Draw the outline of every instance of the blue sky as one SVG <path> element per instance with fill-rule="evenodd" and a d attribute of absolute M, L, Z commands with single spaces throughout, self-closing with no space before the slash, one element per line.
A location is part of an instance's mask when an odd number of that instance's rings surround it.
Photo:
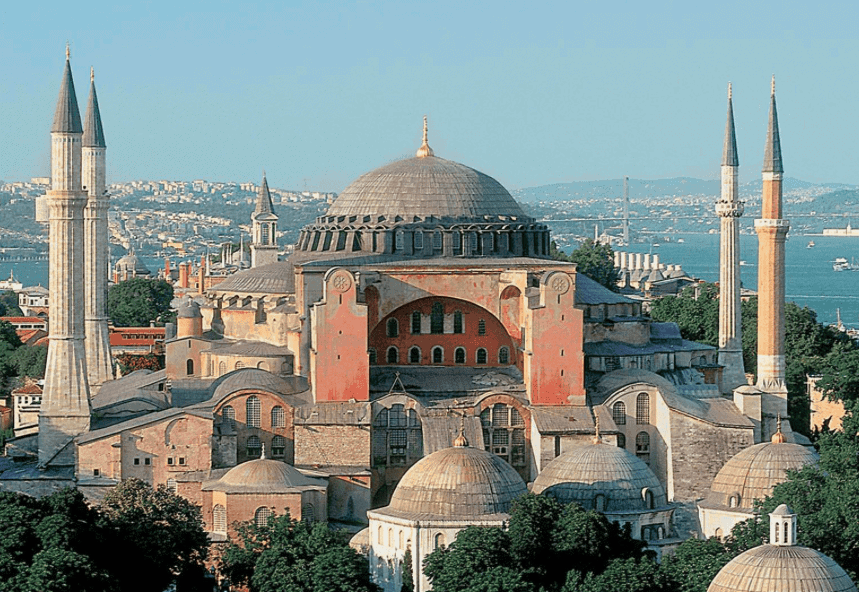
<path fill-rule="evenodd" d="M 430 144 L 437 155 L 464 163 L 493 176 L 510 188 L 577 180 L 690 176 L 715 179 L 719 173 L 728 80 L 733 82 L 742 181 L 760 176 L 771 74 L 775 73 L 786 175 L 812 181 L 859 183 L 857 150 L 859 79 L 855 74 L 859 55 L 859 3 L 793 2 L 644 3 L 594 2 L 256 2 L 4 2 L 0 8 L 0 180 L 18 180 L 49 173 L 49 129 L 61 77 L 66 40 L 71 43 L 73 70 L 82 111 L 86 104 L 89 66 L 94 66 L 108 149 L 108 180 L 162 179 L 258 181 L 265 168 L 272 186 L 340 191 L 359 174 L 414 153 L 420 143 L 422 115 L 429 116 Z"/>

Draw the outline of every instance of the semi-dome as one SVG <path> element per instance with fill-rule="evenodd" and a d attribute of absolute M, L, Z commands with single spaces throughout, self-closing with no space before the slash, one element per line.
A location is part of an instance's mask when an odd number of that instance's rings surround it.
<path fill-rule="evenodd" d="M 312 486 L 324 486 L 323 482 L 305 476 L 293 467 L 281 461 L 263 458 L 244 462 L 231 469 L 218 480 L 205 486 L 203 490 L 222 491 L 233 493 L 280 493 L 293 491 L 297 488 Z"/>
<path fill-rule="evenodd" d="M 361 175 L 341 193 L 328 210 L 327 216 L 384 216 L 454 218 L 489 218 L 496 219 L 500 216 L 526 218 L 525 213 L 508 191 L 497 181 L 491 177 L 462 164 L 434 156 L 424 156 L 397 161 Z"/>
<path fill-rule="evenodd" d="M 255 368 L 242 368 L 228 373 L 214 381 L 210 388 L 212 393 L 212 400 L 217 401 L 238 391 L 250 389 L 254 389 L 284 395 L 292 394 L 304 391 L 307 387 L 306 378 L 293 376 L 285 378 L 264 370 Z"/>
<path fill-rule="evenodd" d="M 751 511 L 756 500 L 761 500 L 771 493 L 774 487 L 785 480 L 787 470 L 798 470 L 807 465 L 817 463 L 820 459 L 816 453 L 801 445 L 781 441 L 779 432 L 771 442 L 762 443 L 748 447 L 729 459 L 716 476 L 709 492 L 704 501 L 698 505 L 705 508 L 737 508 Z"/>
<path fill-rule="evenodd" d="M 494 454 L 468 446 L 466 442 L 458 441 L 456 446 L 437 451 L 423 458 L 407 471 L 395 489 L 389 506 L 374 512 L 406 517 L 423 516 L 441 518 L 479 519 L 483 517 L 509 513 L 513 500 L 526 492 L 526 485 L 517 472 L 506 462 Z"/>
<path fill-rule="evenodd" d="M 667 506 L 667 498 L 664 488 L 652 470 L 640 459 L 623 448 L 600 442 L 595 442 L 576 446 L 551 461 L 540 473 L 534 482 L 532 489 L 533 493 L 545 493 L 551 495 L 563 503 L 577 503 L 586 509 L 598 509 L 606 513 L 639 512 Z"/>
<path fill-rule="evenodd" d="M 208 289 L 209 293 L 231 293 L 290 294 L 294 293 L 295 277 L 292 263 L 285 261 L 260 266 L 234 273 L 221 282 Z"/>

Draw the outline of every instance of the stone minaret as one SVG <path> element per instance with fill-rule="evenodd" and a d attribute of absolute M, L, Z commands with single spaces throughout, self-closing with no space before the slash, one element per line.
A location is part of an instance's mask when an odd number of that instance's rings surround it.
<path fill-rule="evenodd" d="M 746 383 L 742 351 L 740 281 L 740 261 L 739 220 L 744 211 L 744 203 L 738 199 L 738 169 L 739 165 L 732 105 L 732 90 L 729 82 L 728 94 L 727 119 L 721 169 L 721 196 L 715 206 L 721 222 L 720 265 L 719 350 L 718 361 L 723 367 L 721 389 L 723 393 L 730 393 L 737 387 Z"/>
<path fill-rule="evenodd" d="M 276 237 L 278 216 L 274 212 L 270 193 L 265 173 L 263 173 L 262 183 L 258 193 L 258 197 L 255 210 L 252 215 L 251 267 L 257 267 L 278 261 L 277 250 L 278 250 Z"/>
<path fill-rule="evenodd" d="M 776 430 L 776 417 L 787 418 L 787 390 L 785 380 L 785 361 L 784 350 L 785 328 L 785 242 L 789 227 L 789 221 L 782 218 L 782 187 L 783 171 L 775 96 L 775 85 L 773 76 L 767 136 L 762 173 L 763 181 L 761 218 L 755 221 L 755 228 L 759 238 L 758 317 L 758 378 L 757 387 L 763 391 L 761 403 L 762 413 L 762 435 L 764 439 L 769 438 Z"/>
<path fill-rule="evenodd" d="M 70 68 L 69 51 L 67 47 L 65 68 L 51 133 L 52 155 L 52 185 L 45 198 L 49 212 L 49 233 L 50 330 L 45 385 L 39 417 L 38 456 L 41 467 L 50 464 L 65 465 L 74 464 L 73 447 L 67 446 L 76 435 L 88 430 L 90 423 L 90 404 L 84 344 L 84 209 L 88 196 L 82 189 L 81 173 L 82 141 L 83 131 Z"/>
<path fill-rule="evenodd" d="M 83 188 L 88 192 L 88 200 L 84 211 L 85 285 L 86 306 L 85 315 L 88 380 L 94 395 L 103 383 L 113 378 L 106 304 L 107 282 L 109 269 L 109 253 L 107 213 L 109 206 L 105 180 L 106 146 L 94 82 L 94 74 L 91 69 L 90 96 L 85 118 L 82 148 L 82 164 Z"/>

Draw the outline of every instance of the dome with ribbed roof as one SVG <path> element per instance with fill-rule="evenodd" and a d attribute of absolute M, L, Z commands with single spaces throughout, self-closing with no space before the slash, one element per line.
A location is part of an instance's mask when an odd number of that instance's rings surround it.
<path fill-rule="evenodd" d="M 327 216 L 409 216 L 476 219 L 505 217 L 526 218 L 525 213 L 508 191 L 495 179 L 464 165 L 434 156 L 424 156 L 397 161 L 374 170 L 359 177 L 341 193 L 328 210 Z"/>
<path fill-rule="evenodd" d="M 214 381 L 210 388 L 212 392 L 212 399 L 217 401 L 238 391 L 252 389 L 284 395 L 293 394 L 306 390 L 307 386 L 306 378 L 297 376 L 282 377 L 267 371 L 255 368 L 242 368 L 228 373 Z"/>
<path fill-rule="evenodd" d="M 218 480 L 203 487 L 204 490 L 215 491 L 223 491 L 231 493 L 280 493 L 293 491 L 297 488 L 310 487 L 326 487 L 323 481 L 306 477 L 293 467 L 281 461 L 262 458 L 245 462 L 231 469 Z"/>
<path fill-rule="evenodd" d="M 801 445 L 784 442 L 765 442 L 748 447 L 729 459 L 715 477 L 709 493 L 699 506 L 706 508 L 735 508 L 751 510 L 755 501 L 764 499 L 776 485 L 786 480 L 787 470 L 798 470 L 809 464 L 816 464 L 820 459 L 816 453 Z"/>
<path fill-rule="evenodd" d="M 439 518 L 479 519 L 485 517 L 509 513 L 513 500 L 527 491 L 524 481 L 510 465 L 494 454 L 471 447 L 466 444 L 439 450 L 422 459 L 407 471 L 397 486 L 387 507 L 374 511 L 378 513 L 410 518 L 421 516 Z"/>
<path fill-rule="evenodd" d="M 663 486 L 650 468 L 640 459 L 623 448 L 600 442 L 578 445 L 554 459 L 540 472 L 532 487 L 534 493 L 545 493 L 553 496 L 563 503 L 576 502 L 587 510 L 604 506 L 604 513 L 621 512 L 639 512 L 667 506 L 667 497 Z M 601 503 L 597 505 L 597 498 L 603 495 Z"/>
<path fill-rule="evenodd" d="M 146 266 L 133 252 L 129 252 L 118 260 L 115 266 L 115 271 L 122 275 L 126 273 L 130 276 L 147 276 L 151 275 L 151 271 Z"/>
<path fill-rule="evenodd" d="M 294 293 L 295 277 L 292 263 L 285 261 L 260 266 L 234 273 L 221 282 L 208 289 L 208 293 L 236 293 L 289 294 Z"/>

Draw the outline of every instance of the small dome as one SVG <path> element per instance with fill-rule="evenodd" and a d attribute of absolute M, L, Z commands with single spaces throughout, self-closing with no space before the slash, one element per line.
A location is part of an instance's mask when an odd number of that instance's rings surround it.
<path fill-rule="evenodd" d="M 285 294 L 294 294 L 294 272 L 292 263 L 284 261 L 260 266 L 237 272 L 227 277 L 224 281 L 209 288 L 207 292 L 254 293 Z"/>
<path fill-rule="evenodd" d="M 129 252 L 118 260 L 115 266 L 115 270 L 119 273 L 122 274 L 127 272 L 129 275 L 146 276 L 151 275 L 151 272 L 145 265 L 133 252 Z"/>
<path fill-rule="evenodd" d="M 332 204 L 325 216 L 373 216 L 406 217 L 415 216 L 424 217 L 481 219 L 488 217 L 495 219 L 502 216 L 527 218 L 521 207 L 504 187 L 496 180 L 464 165 L 429 155 L 397 161 L 364 174 L 348 186 Z"/>
<path fill-rule="evenodd" d="M 437 451 L 422 459 L 407 471 L 395 489 L 389 506 L 382 510 L 386 514 L 431 515 L 436 517 L 473 519 L 489 515 L 509 513 L 513 499 L 527 492 L 525 483 L 516 471 L 506 462 L 494 454 L 468 446 L 457 446 Z"/>
<path fill-rule="evenodd" d="M 732 560 L 721 569 L 708 587 L 708 592 L 759 592 L 782 591 L 827 592 L 855 592 L 857 589 L 848 575 L 834 560 L 816 550 L 799 546 L 762 545 L 746 551 Z"/>
<path fill-rule="evenodd" d="M 533 484 L 532 491 L 538 494 L 544 492 L 552 495 L 562 503 L 576 502 L 586 509 L 596 508 L 597 495 L 604 495 L 604 512 L 636 512 L 667 506 L 667 498 L 664 488 L 651 469 L 640 459 L 623 448 L 603 443 L 591 443 L 577 446 L 554 459 L 542 470 Z M 646 499 L 648 490 L 652 495 L 652 508 Z"/>
<path fill-rule="evenodd" d="M 194 301 L 189 299 L 182 302 L 177 308 L 177 318 L 201 318 L 202 316 L 199 305 Z"/>
<path fill-rule="evenodd" d="M 703 507 L 734 507 L 751 510 L 755 500 L 761 500 L 771 493 L 774 487 L 785 480 L 787 470 L 799 470 L 805 465 L 817 463 L 819 459 L 818 454 L 799 444 L 775 442 L 765 442 L 744 449 L 729 460 L 716 475 L 708 495 L 699 505 Z"/>
<path fill-rule="evenodd" d="M 216 482 L 206 487 L 207 490 L 241 493 L 276 493 L 289 491 L 301 487 L 325 485 L 322 482 L 302 475 L 297 469 L 281 461 L 263 458 L 245 462 L 231 469 Z"/>

